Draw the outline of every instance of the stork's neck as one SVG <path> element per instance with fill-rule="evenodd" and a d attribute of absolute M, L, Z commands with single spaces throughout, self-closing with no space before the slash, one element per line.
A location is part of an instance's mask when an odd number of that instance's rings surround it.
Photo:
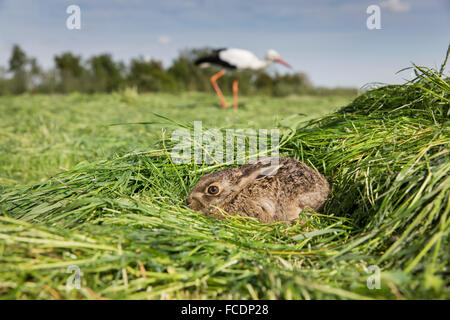
<path fill-rule="evenodd" d="M 265 59 L 264 60 L 260 60 L 259 63 L 258 69 L 264 69 L 273 63 L 273 60 Z"/>

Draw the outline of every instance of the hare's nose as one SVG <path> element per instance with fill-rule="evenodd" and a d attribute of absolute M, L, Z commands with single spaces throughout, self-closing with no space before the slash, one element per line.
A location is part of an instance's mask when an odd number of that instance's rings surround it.
<path fill-rule="evenodd" d="M 192 202 L 188 199 L 187 200 L 186 198 L 185 203 L 188 207 L 191 203 Z"/>

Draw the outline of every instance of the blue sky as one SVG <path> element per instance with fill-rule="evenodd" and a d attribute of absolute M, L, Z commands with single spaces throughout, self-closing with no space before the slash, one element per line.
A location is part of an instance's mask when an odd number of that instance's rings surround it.
<path fill-rule="evenodd" d="M 360 86 L 370 82 L 398 83 L 409 77 L 408 72 L 396 76 L 395 72 L 414 63 L 430 66 L 439 66 L 450 41 L 450 0 L 350 0 L 346 1 L 330 0 L 246 0 L 172 0 L 160 1 L 126 0 L 91 1 L 85 0 L 0 0 L 0 65 L 6 66 L 12 45 L 17 42 L 31 55 L 36 57 L 46 67 L 53 65 L 53 55 L 69 50 L 85 57 L 105 52 L 111 53 L 115 59 L 127 61 L 132 57 L 143 56 L 162 60 L 167 67 L 181 49 L 200 46 L 245 48 L 253 51 L 261 57 L 267 49 L 276 49 L 297 71 L 306 72 L 314 84 L 329 86 Z M 81 7 L 81 30 L 67 30 L 66 25 L 66 9 L 71 3 Z M 381 30 L 370 30 L 366 27 L 367 7 L 374 4 L 381 6 Z"/>

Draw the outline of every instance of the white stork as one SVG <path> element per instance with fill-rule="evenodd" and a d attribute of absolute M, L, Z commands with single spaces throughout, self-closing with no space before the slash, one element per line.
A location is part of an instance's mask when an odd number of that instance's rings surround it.
<path fill-rule="evenodd" d="M 246 50 L 234 48 L 221 48 L 213 51 L 211 55 L 206 56 L 196 60 L 195 64 L 201 67 L 208 66 L 212 64 L 225 68 L 213 75 L 210 80 L 221 102 L 222 109 L 226 107 L 226 103 L 223 95 L 216 81 L 226 73 L 225 69 L 238 70 L 248 69 L 253 70 L 260 70 L 265 68 L 275 62 L 281 63 L 291 69 L 291 66 L 281 59 L 279 54 L 274 50 L 267 50 L 264 60 L 261 60 L 251 52 Z M 233 88 L 233 105 L 236 110 L 238 106 L 238 80 L 234 80 L 232 90 Z"/>

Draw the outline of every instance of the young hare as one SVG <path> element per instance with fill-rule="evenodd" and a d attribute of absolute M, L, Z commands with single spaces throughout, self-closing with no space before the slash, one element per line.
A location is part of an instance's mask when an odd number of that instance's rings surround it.
<path fill-rule="evenodd" d="M 202 177 L 194 187 L 185 202 L 191 209 L 201 212 L 206 215 L 221 217 L 218 213 L 220 209 L 230 214 L 239 214 L 245 216 L 254 217 L 263 222 L 286 221 L 296 219 L 303 208 L 309 207 L 315 210 L 321 209 L 330 193 L 330 187 L 324 176 L 303 163 L 291 158 L 265 158 L 246 164 L 238 168 L 228 169 L 208 174 Z"/>

